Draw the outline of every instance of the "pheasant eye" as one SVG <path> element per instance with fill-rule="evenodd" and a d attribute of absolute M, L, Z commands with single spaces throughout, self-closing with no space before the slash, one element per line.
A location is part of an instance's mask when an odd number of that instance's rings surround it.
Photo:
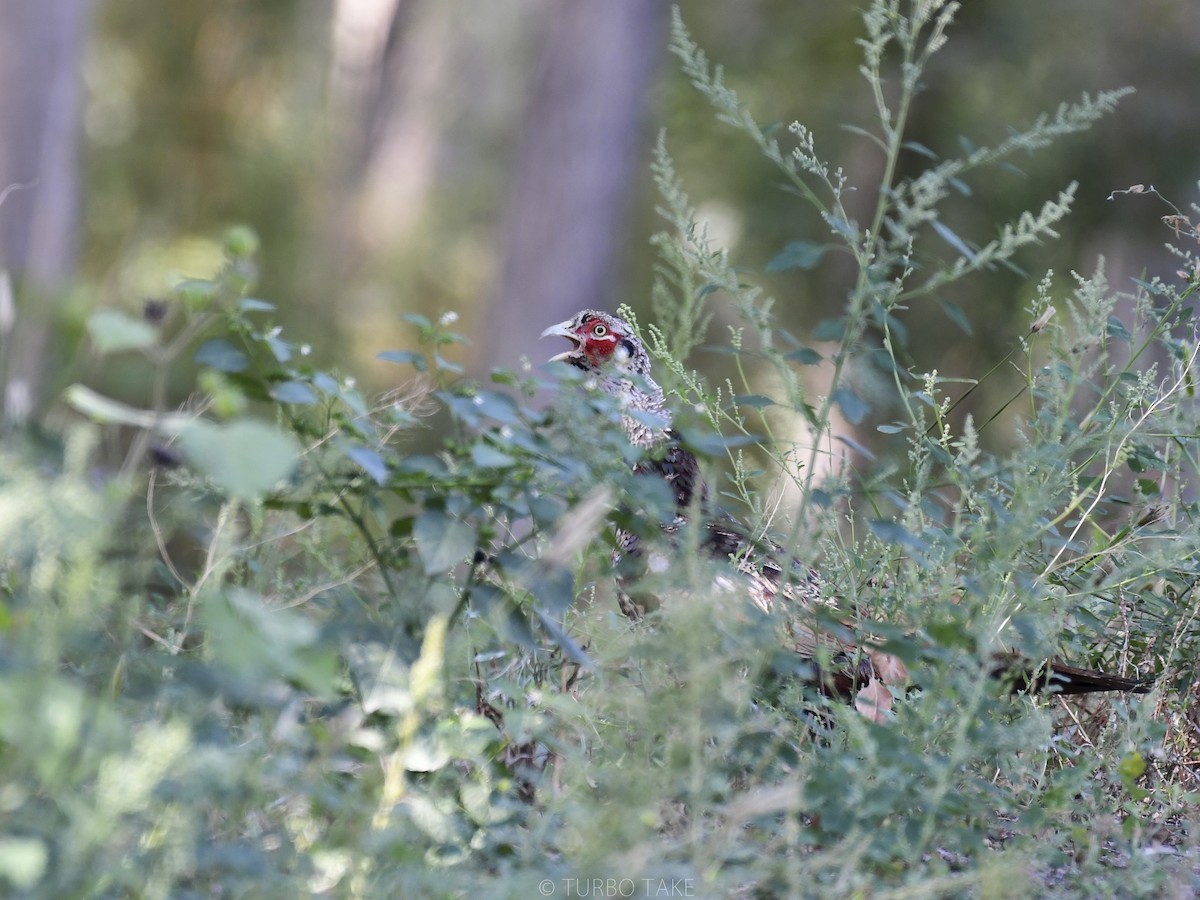
<path fill-rule="evenodd" d="M 607 334 L 608 330 L 606 326 L 602 324 L 596 324 L 593 328 L 592 332 L 595 337 L 603 337 Z"/>

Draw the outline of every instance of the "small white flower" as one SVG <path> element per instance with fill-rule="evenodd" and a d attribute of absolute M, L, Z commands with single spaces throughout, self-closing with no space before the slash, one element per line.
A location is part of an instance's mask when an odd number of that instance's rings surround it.
<path fill-rule="evenodd" d="M 301 356 L 308 356 L 312 353 L 312 349 L 311 344 L 305 343 L 299 346 L 299 352 Z"/>
<path fill-rule="evenodd" d="M 438 320 L 441 327 L 447 327 L 455 323 L 459 320 L 459 316 L 457 312 L 451 310 L 443 313 Z"/>
<path fill-rule="evenodd" d="M 355 388 L 357 383 L 355 377 L 347 377 L 344 382 L 344 385 L 347 390 L 351 390 Z"/>

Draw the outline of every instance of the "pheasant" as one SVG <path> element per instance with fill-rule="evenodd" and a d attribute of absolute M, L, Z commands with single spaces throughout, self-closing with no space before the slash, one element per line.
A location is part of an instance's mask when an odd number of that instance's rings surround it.
<path fill-rule="evenodd" d="M 588 374 L 595 387 L 615 398 L 621 409 L 621 421 L 630 441 L 647 452 L 634 471 L 661 477 L 673 488 L 677 518 L 666 530 L 674 532 L 694 509 L 706 517 L 701 547 L 715 558 L 730 560 L 750 599 L 764 611 L 771 611 L 780 600 L 797 613 L 810 612 L 823 601 L 819 574 L 794 560 L 778 546 L 761 547 L 749 540 L 730 516 L 708 510 L 707 492 L 696 457 L 681 444 L 673 431 L 664 393 L 652 377 L 649 353 L 633 329 L 624 320 L 597 310 L 583 310 L 567 321 L 548 327 L 540 337 L 565 337 L 573 346 L 550 359 L 566 363 Z M 852 701 L 866 717 L 881 721 L 907 682 L 909 674 L 901 661 L 877 646 L 858 645 L 850 639 L 850 625 L 816 628 L 812 616 L 788 615 L 788 645 L 805 663 L 806 680 L 826 695 Z M 1153 681 L 1121 677 L 1070 666 L 1053 659 L 1041 665 L 1017 656 L 997 654 L 987 675 L 1012 681 L 1014 692 L 1056 689 L 1064 695 L 1108 691 L 1147 693 Z M 621 530 L 614 558 L 641 554 L 637 536 Z M 627 599 L 620 604 L 627 615 L 637 615 Z"/>

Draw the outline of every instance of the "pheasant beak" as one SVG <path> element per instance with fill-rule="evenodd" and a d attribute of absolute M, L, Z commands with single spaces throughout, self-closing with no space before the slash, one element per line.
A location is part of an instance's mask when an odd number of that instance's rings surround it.
<path fill-rule="evenodd" d="M 582 342 L 573 329 L 574 320 L 569 320 L 549 327 L 541 333 L 540 338 L 553 337 L 564 337 L 572 342 L 572 348 L 550 358 L 549 362 L 567 361 L 577 355 Z"/>

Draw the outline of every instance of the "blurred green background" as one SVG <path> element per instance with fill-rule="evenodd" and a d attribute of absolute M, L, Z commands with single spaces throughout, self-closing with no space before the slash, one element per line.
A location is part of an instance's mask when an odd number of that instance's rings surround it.
<path fill-rule="evenodd" d="M 220 260 L 220 234 L 230 223 L 248 222 L 263 238 L 261 296 L 276 303 L 291 339 L 311 342 L 318 364 L 335 364 L 379 389 L 399 376 L 374 354 L 412 341 L 398 313 L 456 311 L 471 342 L 458 357 L 473 372 L 550 354 L 536 334 L 583 306 L 646 305 L 654 270 L 648 236 L 659 228 L 647 161 L 661 127 L 702 218 L 752 279 L 777 297 L 780 317 L 800 334 L 841 307 L 851 266 L 830 255 L 814 271 L 763 275 L 763 267 L 789 240 L 827 241 L 829 230 L 792 196 L 752 146 L 715 119 L 667 54 L 669 7 L 658 0 L 337 0 L 231 0 L 167 4 L 137 0 L 9 0 L 0 14 L 0 184 L 17 185 L 0 206 L 0 266 L 9 272 L 20 312 L 15 331 L 7 334 L 5 411 L 14 418 L 48 406 L 65 384 L 84 376 L 133 401 L 142 389 L 138 366 L 89 369 L 82 322 L 98 304 L 136 311 L 182 276 L 210 276 Z M 1022 254 L 1024 272 L 967 284 L 942 298 L 963 307 L 973 327 L 965 333 L 932 301 L 906 315 L 913 365 L 952 376 L 978 376 L 1027 329 L 1032 284 L 1050 267 L 1063 284 L 1072 268 L 1090 272 L 1101 253 L 1118 288 L 1144 269 L 1169 276 L 1177 266 L 1164 249 L 1166 204 L 1150 195 L 1106 200 L 1112 190 L 1150 183 L 1183 210 L 1196 199 L 1200 77 L 1200 7 L 1191 0 L 968 0 L 913 112 L 910 137 L 944 158 L 969 145 L 994 144 L 1066 99 L 1127 84 L 1139 90 L 1097 129 L 968 180 L 970 192 L 943 220 L 965 240 L 982 245 L 1006 222 L 1079 180 L 1078 203 L 1057 244 Z M 873 128 L 873 110 L 854 41 L 863 32 L 855 4 L 810 0 L 686 0 L 680 7 L 688 27 L 763 123 L 801 121 L 815 133 L 819 152 L 844 168 L 867 210 L 882 158 L 868 141 L 843 127 Z M 725 298 L 714 294 L 712 340 L 723 340 L 734 313 Z M 929 161 L 915 152 L 902 162 L 912 172 Z M 720 360 L 700 353 L 690 362 L 702 369 Z"/>

